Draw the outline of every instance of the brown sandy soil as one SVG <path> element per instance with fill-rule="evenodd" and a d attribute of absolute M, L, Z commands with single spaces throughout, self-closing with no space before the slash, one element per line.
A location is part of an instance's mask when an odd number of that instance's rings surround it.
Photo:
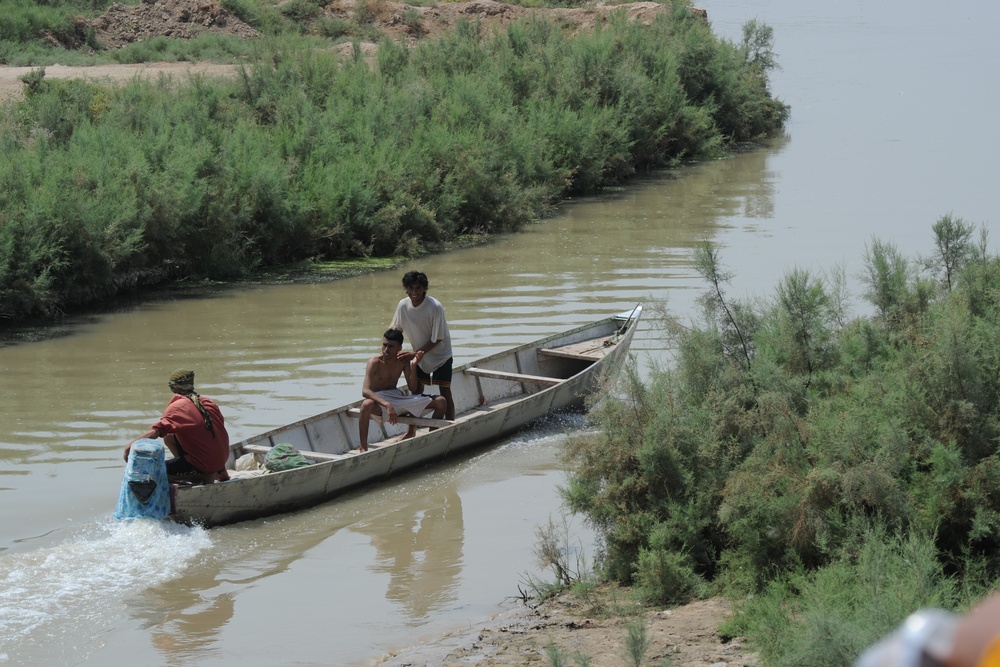
<path fill-rule="evenodd" d="M 436 36 L 451 28 L 459 21 L 480 22 L 486 32 L 503 28 L 512 22 L 534 16 L 547 16 L 558 21 L 563 29 L 571 32 L 590 29 L 606 20 L 612 11 L 623 10 L 633 19 L 648 25 L 659 14 L 669 10 L 669 6 L 650 2 L 639 2 L 617 5 L 600 4 L 585 8 L 532 9 L 486 0 L 439 3 L 435 6 L 419 7 L 389 0 L 363 0 L 366 4 L 371 24 L 380 35 L 412 44 L 419 39 Z M 99 42 L 107 48 L 120 48 L 130 43 L 156 36 L 184 39 L 206 32 L 232 35 L 251 40 L 259 35 L 257 31 L 234 16 L 214 0 L 149 0 L 134 6 L 113 4 L 105 15 L 89 21 L 77 19 L 76 36 L 46 37 L 51 43 L 69 48 L 79 48 L 88 27 L 93 29 Z M 181 78 L 189 74 L 232 75 L 239 66 L 210 63 L 162 63 L 101 65 L 89 67 L 45 66 L 45 76 L 55 78 L 84 78 L 95 81 L 123 82 L 135 77 L 155 77 L 165 75 Z M 0 101 L 21 95 L 23 86 L 19 78 L 37 68 L 0 66 Z M 323 16 L 349 22 L 357 16 L 357 0 L 335 0 L 325 7 Z M 365 54 L 375 53 L 376 43 L 363 41 L 360 47 Z M 336 47 L 341 53 L 350 54 L 354 46 L 349 42 Z M 695 13 L 707 20 L 705 11 L 696 8 Z"/>
<path fill-rule="evenodd" d="M 636 2 L 620 4 L 604 4 L 603 0 L 591 7 L 569 8 L 530 8 L 488 0 L 472 0 L 460 2 L 441 2 L 429 7 L 412 6 L 388 0 L 365 0 L 373 10 L 374 17 L 372 23 L 381 34 L 412 43 L 421 38 L 437 35 L 452 28 L 461 19 L 474 24 L 478 21 L 487 33 L 504 28 L 511 23 L 535 16 L 547 17 L 559 23 L 563 30 L 571 32 L 593 29 L 596 25 L 606 22 L 611 13 L 622 10 L 631 19 L 649 25 L 657 15 L 670 11 L 670 6 L 653 2 Z M 358 2 L 354 0 L 335 0 L 324 9 L 325 16 L 348 21 L 354 16 Z M 707 11 L 693 8 L 695 14 L 707 20 Z"/>
<path fill-rule="evenodd" d="M 632 663 L 625 648 L 629 625 L 637 619 L 596 613 L 572 594 L 564 594 L 543 603 L 535 609 L 523 608 L 503 613 L 489 622 L 447 635 L 435 641 L 398 651 L 376 662 L 377 667 L 465 667 L 469 665 L 484 667 L 546 667 L 551 664 L 547 652 L 548 645 L 557 646 L 567 665 L 577 665 L 577 656 L 587 657 L 591 667 L 619 667 Z M 665 665 L 673 667 L 757 667 L 758 658 L 740 637 L 725 642 L 718 632 L 719 625 L 730 615 L 729 603 L 721 598 L 714 598 L 667 610 L 648 610 L 643 613 L 648 644 L 642 665 Z"/>

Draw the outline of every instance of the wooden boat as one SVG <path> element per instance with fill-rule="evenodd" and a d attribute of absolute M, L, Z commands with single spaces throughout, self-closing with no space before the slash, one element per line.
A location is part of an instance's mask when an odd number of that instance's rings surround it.
<path fill-rule="evenodd" d="M 452 453 L 494 441 L 552 412 L 581 405 L 606 379 L 617 371 L 626 358 L 641 312 L 642 307 L 468 363 L 454 370 L 452 386 L 457 415 L 454 421 L 402 417 L 395 426 L 373 419 L 369 433 L 369 451 L 360 454 L 358 428 L 359 401 L 232 444 L 229 468 L 246 453 L 265 453 L 276 444 L 287 443 L 298 449 L 313 465 L 205 485 L 173 486 L 173 518 L 182 522 L 213 526 L 273 515 L 322 503 L 349 489 L 386 478 L 398 472 L 444 458 Z M 419 426 L 416 437 L 398 441 L 410 423 Z"/>

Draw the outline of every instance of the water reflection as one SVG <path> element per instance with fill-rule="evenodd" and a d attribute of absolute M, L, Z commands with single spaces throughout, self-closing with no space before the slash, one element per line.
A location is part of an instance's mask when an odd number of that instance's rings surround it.
<path fill-rule="evenodd" d="M 400 604 L 412 622 L 418 622 L 455 599 L 457 585 L 456 580 L 461 571 L 464 530 L 461 498 L 452 488 L 437 494 L 427 495 L 408 505 L 392 511 L 375 521 L 365 521 L 351 529 L 369 536 L 377 553 L 375 561 L 369 568 L 376 573 L 385 573 L 390 575 L 386 598 Z"/>
<path fill-rule="evenodd" d="M 125 601 L 131 616 L 140 622 L 140 627 L 149 632 L 149 644 L 168 666 L 189 664 L 193 658 L 204 660 L 220 649 L 219 636 L 222 630 L 233 618 L 238 588 L 222 579 L 221 573 L 226 564 L 212 556 L 204 561 L 187 568 L 183 576 L 167 583 L 152 587 Z M 239 589 L 251 581 L 274 575 L 287 569 L 288 563 L 295 556 L 291 557 L 254 574 L 249 581 L 238 582 Z"/>
<path fill-rule="evenodd" d="M 205 659 L 211 656 L 212 646 L 216 642 L 218 631 L 232 619 L 235 608 L 236 592 L 221 594 L 207 600 L 196 598 L 189 599 L 186 607 L 169 610 L 163 619 L 155 624 L 151 633 L 151 644 L 165 657 L 164 664 L 173 665 L 190 665 L 193 659 Z"/>
<path fill-rule="evenodd" d="M 137 659 L 170 665 L 190 664 L 193 659 L 208 664 L 252 656 L 263 664 L 276 664 L 295 637 L 308 636 L 316 654 L 337 646 L 366 654 L 354 635 L 373 618 L 384 618 L 383 629 L 400 626 L 419 627 L 457 599 L 463 565 L 466 532 L 463 505 L 455 480 L 479 454 L 464 455 L 429 470 L 406 474 L 382 485 L 350 492 L 331 502 L 301 512 L 194 533 L 199 537 L 211 536 L 213 549 L 201 552 L 201 559 L 187 563 L 181 576 L 165 581 L 150 574 L 153 585 L 124 599 L 129 618 L 147 637 L 130 648 Z M 274 639 L 269 647 L 255 646 L 261 635 L 293 622 L 298 631 Z M 118 646 L 98 654 L 101 659 L 116 662 Z M 236 600 L 253 611 L 240 616 Z M 154 548 L 164 552 L 170 545 L 158 544 Z"/>
<path fill-rule="evenodd" d="M 250 589 L 270 587 L 301 564 L 308 554 L 336 536 L 359 516 L 359 494 L 350 494 L 339 501 L 284 518 L 256 521 L 210 531 L 214 546 L 201 560 L 187 564 L 182 575 L 165 583 L 155 585 L 125 600 L 129 614 L 149 636 L 149 654 L 157 654 L 164 665 L 186 665 L 195 659 L 206 664 L 236 650 L 227 637 L 236 611 L 236 600 Z M 283 603 L 273 604 L 260 620 L 265 623 L 294 616 L 290 599 L 278 597 Z M 325 586 L 312 586 L 313 595 L 322 593 Z M 284 594 L 279 584 L 278 595 Z"/>

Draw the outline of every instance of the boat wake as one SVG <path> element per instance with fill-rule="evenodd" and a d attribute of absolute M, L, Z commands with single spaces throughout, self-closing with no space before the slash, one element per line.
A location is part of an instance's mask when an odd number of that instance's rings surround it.
<path fill-rule="evenodd" d="M 586 414 L 578 412 L 565 411 L 551 414 L 534 421 L 527 427 L 503 440 L 500 449 L 511 448 L 537 447 L 554 443 L 558 445 L 568 438 L 578 437 L 593 433 L 598 433 L 598 429 L 591 424 Z"/>
<path fill-rule="evenodd" d="M 78 664 L 102 644 L 104 636 L 111 632 L 124 616 L 123 609 L 129 597 L 182 575 L 187 565 L 199 554 L 211 546 L 211 540 L 206 530 L 156 520 L 115 521 L 109 518 L 85 527 L 74 536 L 55 545 L 28 552 L 0 556 L 0 664 Z"/>
<path fill-rule="evenodd" d="M 574 412 L 559 412 L 534 421 L 528 427 L 501 440 L 495 446 L 476 453 L 448 468 L 441 473 L 459 480 L 459 487 L 465 489 L 482 484 L 495 483 L 517 476 L 542 474 L 565 469 L 559 460 L 561 449 L 567 438 L 581 436 L 596 430 L 590 425 L 585 414 Z"/>

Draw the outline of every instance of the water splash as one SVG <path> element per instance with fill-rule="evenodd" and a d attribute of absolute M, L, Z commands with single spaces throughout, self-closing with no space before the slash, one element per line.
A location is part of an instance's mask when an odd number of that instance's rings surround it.
<path fill-rule="evenodd" d="M 99 637 L 122 619 L 124 602 L 130 596 L 183 575 L 185 566 L 212 544 L 209 534 L 203 529 L 154 520 L 117 521 L 104 519 L 79 529 L 77 534 L 56 545 L 29 552 L 0 556 L 0 664 L 20 664 L 28 652 L 35 658 L 40 647 L 57 647 L 60 652 L 72 652 L 76 662 L 99 646 Z"/>

